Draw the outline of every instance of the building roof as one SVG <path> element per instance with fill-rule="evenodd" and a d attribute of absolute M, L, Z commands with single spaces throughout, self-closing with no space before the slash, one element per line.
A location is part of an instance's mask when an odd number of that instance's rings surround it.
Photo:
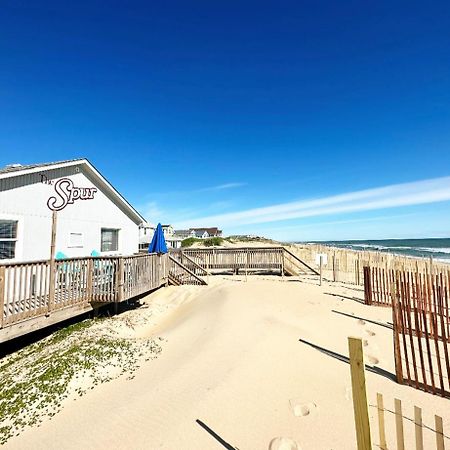
<path fill-rule="evenodd" d="M 189 231 L 199 232 L 203 232 L 206 231 L 209 235 L 213 235 L 218 234 L 222 232 L 222 230 L 220 230 L 216 227 L 210 227 L 208 228 L 190 228 Z"/>
<path fill-rule="evenodd" d="M 50 166 L 57 165 L 63 165 L 68 163 L 79 162 L 86 160 L 81 158 L 79 159 L 66 160 L 55 162 L 42 163 L 36 164 L 24 165 L 16 163 L 17 164 L 9 164 L 0 169 L 0 176 L 3 174 L 8 174 L 13 172 L 26 171 L 31 169 L 42 168 L 46 168 Z"/>
<path fill-rule="evenodd" d="M 81 158 L 77 159 L 67 160 L 61 161 L 27 165 L 14 164 L 8 165 L 0 169 L 0 179 L 10 178 L 20 176 L 31 173 L 38 172 L 44 168 L 47 170 L 51 170 L 59 168 L 78 165 L 83 167 L 104 189 L 106 191 L 110 193 L 115 200 L 115 202 L 136 224 L 140 224 L 146 221 L 144 217 L 124 198 L 102 174 L 85 158 Z"/>

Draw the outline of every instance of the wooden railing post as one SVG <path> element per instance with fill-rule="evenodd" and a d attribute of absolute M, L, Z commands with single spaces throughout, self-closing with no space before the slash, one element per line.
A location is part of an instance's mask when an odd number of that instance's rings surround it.
<path fill-rule="evenodd" d="M 6 276 L 6 270 L 4 266 L 0 266 L 0 328 L 3 328 L 4 318 L 5 292 Z"/>
<path fill-rule="evenodd" d="M 87 262 L 87 269 L 86 267 L 87 272 L 86 277 L 87 275 L 86 284 L 86 289 L 87 303 L 90 303 L 93 299 L 93 288 L 94 270 L 94 266 L 93 259 L 89 258 Z"/>
<path fill-rule="evenodd" d="M 118 271 L 116 279 L 117 281 L 117 292 L 116 301 L 120 302 L 123 301 L 124 297 L 124 283 L 125 279 L 124 264 L 124 258 L 120 257 L 118 261 L 118 265 L 117 270 Z"/>
<path fill-rule="evenodd" d="M 366 387 L 364 359 L 362 340 L 359 338 L 349 337 L 348 340 L 350 363 L 353 402 L 354 410 L 355 426 L 357 441 L 357 450 L 372 450 L 371 441 L 368 405 Z"/>

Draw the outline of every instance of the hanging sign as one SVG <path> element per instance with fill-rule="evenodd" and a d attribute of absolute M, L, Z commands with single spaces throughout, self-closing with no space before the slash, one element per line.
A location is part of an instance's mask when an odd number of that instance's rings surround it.
<path fill-rule="evenodd" d="M 47 202 L 48 208 L 53 211 L 59 211 L 63 209 L 68 205 L 73 203 L 78 200 L 89 200 L 94 199 L 94 196 L 97 191 L 97 188 L 92 188 L 76 187 L 71 179 L 67 178 L 63 178 L 53 183 L 47 183 L 53 185 L 56 195 L 49 198 Z"/>

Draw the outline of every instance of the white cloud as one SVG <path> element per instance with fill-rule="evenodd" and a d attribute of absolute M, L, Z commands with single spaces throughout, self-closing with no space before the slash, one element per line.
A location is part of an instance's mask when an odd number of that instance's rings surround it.
<path fill-rule="evenodd" d="M 303 200 L 224 214 L 202 217 L 180 223 L 180 227 L 201 226 L 205 224 L 215 224 L 221 227 L 273 222 L 299 218 L 381 209 L 438 202 L 450 200 L 450 177 L 439 178 L 386 186 L 372 189 L 357 191 L 311 200 Z"/>
<path fill-rule="evenodd" d="M 198 192 L 217 191 L 229 189 L 232 189 L 244 186 L 248 183 L 234 182 L 229 182 L 231 183 L 227 183 L 209 187 L 203 188 L 196 190 L 192 191 L 194 192 Z"/>

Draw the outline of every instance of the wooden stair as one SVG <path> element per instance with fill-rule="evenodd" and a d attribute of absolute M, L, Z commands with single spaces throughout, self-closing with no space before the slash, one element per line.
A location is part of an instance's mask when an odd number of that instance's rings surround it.
<path fill-rule="evenodd" d="M 207 285 L 206 281 L 204 280 L 175 258 L 169 254 L 169 267 L 168 278 L 169 284 L 178 286 L 181 285 Z"/>

